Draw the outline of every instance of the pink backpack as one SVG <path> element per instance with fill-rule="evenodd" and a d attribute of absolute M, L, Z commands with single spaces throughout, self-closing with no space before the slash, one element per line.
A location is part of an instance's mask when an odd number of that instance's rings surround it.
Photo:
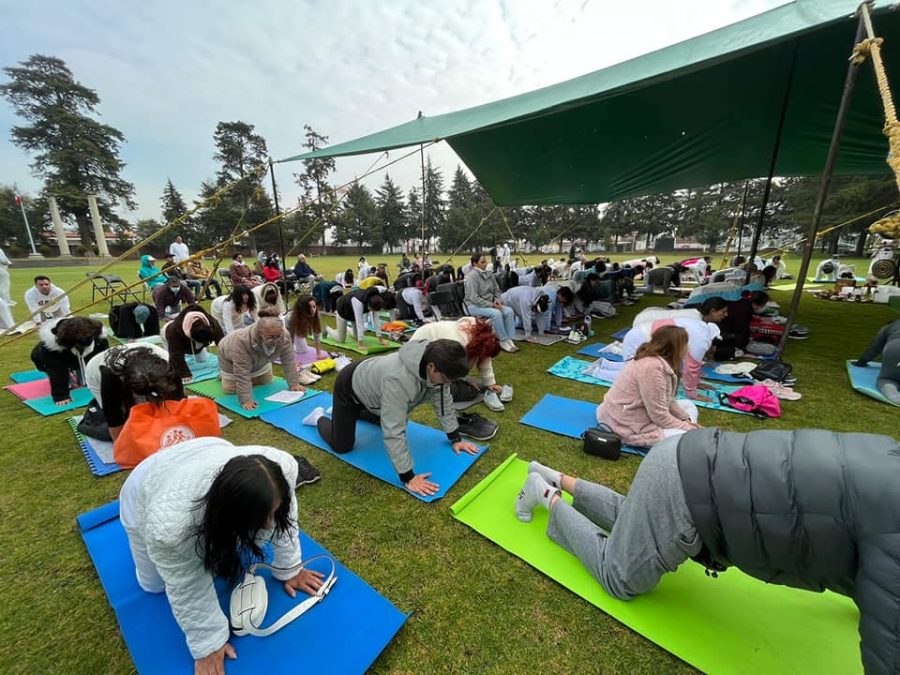
<path fill-rule="evenodd" d="M 730 393 L 719 393 L 719 400 L 721 405 L 728 406 L 741 411 L 748 412 L 761 419 L 781 417 L 780 400 L 764 385 L 748 385 L 740 388 Z"/>

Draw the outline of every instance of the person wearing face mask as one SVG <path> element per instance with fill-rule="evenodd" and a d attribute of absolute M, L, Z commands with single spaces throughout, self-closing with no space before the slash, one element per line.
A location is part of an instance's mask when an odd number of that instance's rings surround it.
<path fill-rule="evenodd" d="M 109 344 L 104 327 L 99 321 L 84 317 L 74 317 L 44 323 L 39 332 L 40 341 L 31 351 L 31 358 L 36 368 L 46 373 L 50 381 L 52 399 L 59 406 L 71 403 L 70 388 L 73 377 L 80 384 L 84 384 L 86 365 L 91 359 L 109 348 Z"/>
<path fill-rule="evenodd" d="M 186 360 L 186 355 L 193 355 L 196 361 L 201 362 L 206 360 L 207 356 L 206 348 L 211 344 L 218 344 L 225 336 L 218 322 L 199 305 L 193 304 L 186 307 L 173 321 L 166 325 L 161 333 L 164 347 L 168 350 L 171 363 L 182 379 L 190 380 L 192 375 Z"/>
<path fill-rule="evenodd" d="M 195 304 L 196 298 L 187 285 L 176 276 L 168 276 L 165 284 L 157 287 L 152 292 L 153 301 L 159 316 L 169 318 L 179 313 L 182 304 L 188 305 Z"/>
<path fill-rule="evenodd" d="M 299 380 L 292 341 L 277 311 L 271 308 L 259 311 L 259 319 L 251 326 L 235 330 L 224 337 L 218 345 L 218 360 L 223 390 L 227 393 L 236 393 L 243 410 L 254 410 L 259 406 L 253 398 L 252 387 L 273 382 L 272 364 L 275 359 L 280 359 L 284 374 L 291 391 L 305 391 Z"/>

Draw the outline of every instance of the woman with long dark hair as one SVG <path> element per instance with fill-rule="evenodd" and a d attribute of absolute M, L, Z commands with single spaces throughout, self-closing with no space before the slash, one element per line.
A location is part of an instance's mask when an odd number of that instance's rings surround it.
<path fill-rule="evenodd" d="M 199 438 L 161 450 L 140 463 L 125 482 L 120 493 L 120 519 L 127 534 L 139 585 L 148 593 L 165 593 L 195 662 L 195 673 L 223 673 L 225 657 L 237 658 L 229 642 L 229 620 L 220 607 L 214 583 L 216 576 L 232 583 L 238 582 L 246 566 L 263 558 L 263 545 L 271 541 L 274 551 L 274 577 L 283 582 L 285 592 L 293 598 L 299 590 L 313 595 L 323 582 L 321 573 L 301 568 L 301 551 L 298 538 L 297 505 L 294 489 L 298 474 L 298 462 L 290 455 L 275 448 L 260 446 L 235 446 L 220 438 Z"/>
<path fill-rule="evenodd" d="M 211 305 L 211 314 L 222 328 L 225 335 L 254 323 L 258 319 L 256 297 L 249 287 L 240 284 L 235 286 L 230 294 L 216 298 Z"/>
<path fill-rule="evenodd" d="M 597 419 L 622 437 L 623 443 L 641 447 L 648 447 L 665 438 L 698 428 L 698 409 L 692 401 L 675 398 L 683 362 L 688 352 L 689 340 L 687 329 L 674 325 L 664 325 L 654 331 L 649 342 L 643 344 L 621 372 L 597 409 Z"/>
<path fill-rule="evenodd" d="M 328 356 L 327 352 L 323 351 L 321 345 L 321 335 L 322 331 L 317 302 L 309 295 L 304 295 L 297 298 L 292 311 L 285 319 L 285 326 L 293 341 L 295 360 L 298 366 L 305 365 Z M 307 338 L 313 336 L 315 348 L 310 348 Z"/>

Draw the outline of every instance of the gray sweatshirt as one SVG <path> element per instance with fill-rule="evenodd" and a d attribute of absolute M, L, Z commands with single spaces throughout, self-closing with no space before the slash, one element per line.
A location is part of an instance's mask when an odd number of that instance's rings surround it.
<path fill-rule="evenodd" d="M 900 383 L 900 318 L 882 327 L 856 364 L 863 366 L 880 355 L 882 356 L 882 365 L 879 375 L 879 380 L 884 379 Z"/>
<path fill-rule="evenodd" d="M 473 268 L 466 275 L 464 283 L 465 287 L 465 302 L 476 307 L 491 308 L 495 302 L 501 302 L 501 292 L 495 274 L 491 271 Z"/>
<path fill-rule="evenodd" d="M 365 360 L 356 367 L 352 379 L 352 389 L 359 402 L 373 413 L 380 416 L 384 442 L 395 469 L 401 476 L 413 470 L 413 462 L 408 448 L 407 427 L 409 413 L 427 398 L 431 401 L 441 427 L 452 442 L 459 440 L 457 419 L 448 385 L 434 385 L 429 381 L 422 362 L 425 349 L 429 343 L 423 340 L 411 340 L 394 353 Z"/>

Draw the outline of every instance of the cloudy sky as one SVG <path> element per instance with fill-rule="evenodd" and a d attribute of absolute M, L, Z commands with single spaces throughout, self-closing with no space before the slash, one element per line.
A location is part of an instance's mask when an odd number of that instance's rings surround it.
<path fill-rule="evenodd" d="M 214 174 L 212 135 L 217 121 L 241 120 L 254 124 L 276 160 L 299 153 L 304 123 L 338 143 L 413 119 L 419 110 L 434 115 L 514 95 L 590 72 L 742 19 L 784 3 L 780 0 L 644 0 L 624 4 L 603 0 L 384 0 L 380 2 L 339 0 L 258 0 L 250 4 L 207 0 L 130 2 L 106 0 L 33 0 L 23 4 L 0 0 L 0 66 L 10 66 L 36 52 L 62 58 L 82 83 L 98 91 L 102 120 L 124 132 L 125 178 L 135 184 L 139 209 L 125 217 L 159 217 L 159 196 L 169 177 L 188 199 L 195 197 L 201 181 Z M 8 129 L 17 122 L 8 104 L 0 99 L 0 183 L 17 183 L 23 191 L 37 192 L 41 183 L 29 173 L 29 157 L 9 142 Z M 364 172 L 376 157 L 338 159 L 337 184 Z M 418 161 L 410 158 L 388 169 L 404 190 L 418 181 Z M 430 150 L 430 157 L 449 177 L 459 160 L 445 143 Z M 299 165 L 278 165 L 279 190 L 285 203 L 295 200 L 292 174 Z M 372 188 L 383 181 L 384 173 L 365 180 Z"/>

